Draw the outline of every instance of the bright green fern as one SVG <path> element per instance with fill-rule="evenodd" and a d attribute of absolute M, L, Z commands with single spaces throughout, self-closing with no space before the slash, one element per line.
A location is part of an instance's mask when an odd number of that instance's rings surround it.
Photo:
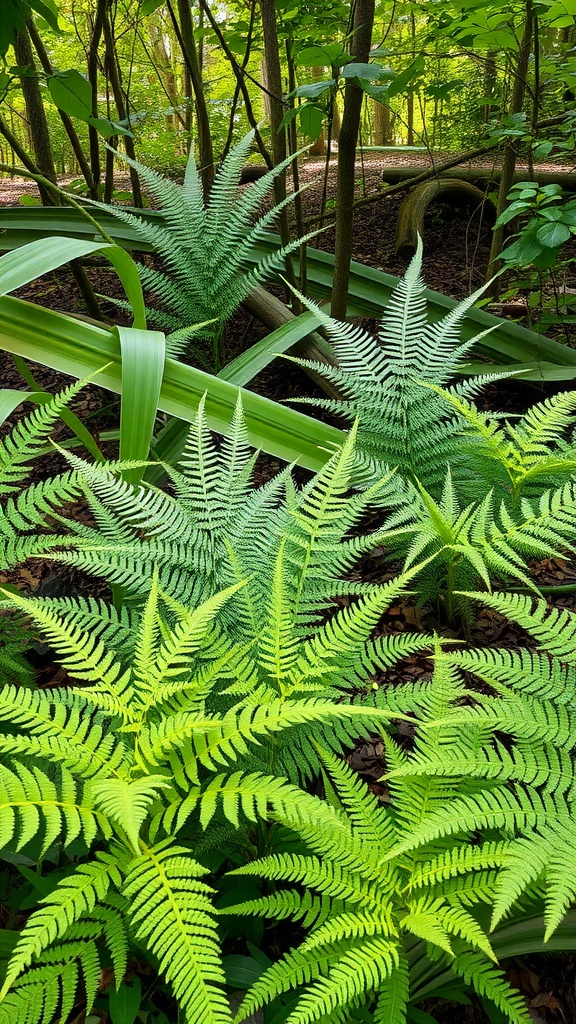
<path fill-rule="evenodd" d="M 243 583 L 222 611 L 222 626 L 230 638 L 245 645 L 253 672 L 247 685 L 234 680 L 232 692 L 255 702 L 299 695 L 338 698 L 361 685 L 376 666 L 385 668 L 427 646 L 428 638 L 412 633 L 372 636 L 383 612 L 421 569 L 420 562 L 382 587 L 346 579 L 361 555 L 374 547 L 374 537 L 368 534 L 352 535 L 377 496 L 391 486 L 389 473 L 363 493 L 349 494 L 354 464 L 354 432 L 315 477 L 298 490 L 288 469 L 258 488 L 250 483 L 255 454 L 248 448 L 241 404 L 237 406 L 233 436 L 218 449 L 207 429 L 202 405 L 180 465 L 170 472 L 175 494 L 170 496 L 149 487 L 128 485 L 106 467 L 71 458 L 97 525 L 68 524 L 75 535 L 75 550 L 52 555 L 54 559 L 104 578 L 122 589 L 127 606 L 138 604 L 148 594 L 156 571 L 165 597 L 187 605 L 199 603 L 225 587 Z M 275 744 L 276 769 L 293 776 L 298 764 L 305 773 L 316 760 L 304 728 L 285 750 Z M 348 739 L 342 722 L 326 736 L 325 743 L 341 746 Z M 65 605 L 61 614 L 76 616 L 75 606 Z M 114 623 L 107 618 L 100 628 L 114 631 Z M 346 604 L 338 610 L 336 602 L 346 596 Z"/>
<path fill-rule="evenodd" d="M 89 1006 L 98 988 L 101 950 L 107 949 L 114 965 L 117 985 L 123 980 L 129 943 L 136 943 L 156 961 L 180 1004 L 183 1022 L 221 1024 L 231 1019 L 222 986 L 224 980 L 206 867 L 194 857 L 194 844 L 218 811 L 237 828 L 240 814 L 252 821 L 288 804 L 306 816 L 309 798 L 273 773 L 253 770 L 260 749 L 287 730 L 341 720 L 360 723 L 390 718 L 386 712 L 318 699 L 301 692 L 269 698 L 253 676 L 253 666 L 243 645 L 230 643 L 218 625 L 218 614 L 239 587 L 230 588 L 191 610 L 161 597 L 155 582 L 134 631 L 132 650 L 120 657 L 102 638 L 101 631 L 79 621 L 89 610 L 83 605 L 80 618 L 61 613 L 56 602 L 11 597 L 11 601 L 34 620 L 79 685 L 65 690 L 29 691 L 6 686 L 0 690 L 0 719 L 6 731 L 0 734 L 0 806 L 3 850 L 25 853 L 31 840 L 40 845 L 40 860 L 56 840 L 64 851 L 79 840 L 86 853 L 31 916 L 22 931 L 0 994 L 0 1024 L 22 1024 L 66 1017 L 81 975 Z M 233 678 L 253 699 L 238 697 L 220 709 L 213 702 L 220 682 Z"/>
<path fill-rule="evenodd" d="M 273 816 L 300 836 L 306 847 L 302 854 L 279 853 L 238 869 L 234 874 L 264 876 L 273 886 L 272 893 L 235 907 L 236 912 L 301 921 L 308 931 L 302 943 L 264 972 L 248 993 L 239 1020 L 284 992 L 305 986 L 287 1024 L 340 1024 L 355 1007 L 372 1013 L 374 1022 L 405 1024 L 410 1007 L 451 989 L 473 987 L 482 999 L 494 1003 L 508 1021 L 526 1022 L 531 1019 L 522 999 L 512 991 L 495 965 L 491 935 L 496 948 L 510 923 L 521 936 L 523 922 L 544 910 L 543 934 L 534 945 L 542 950 L 576 900 L 573 861 L 576 833 L 574 795 L 576 791 L 574 700 L 576 695 L 576 615 L 523 597 L 500 594 L 481 599 L 525 628 L 539 644 L 536 651 L 436 649 L 433 677 L 379 693 L 374 698 L 390 712 L 413 716 L 413 739 L 383 735 L 387 793 L 382 804 L 333 754 L 321 754 L 335 792 L 317 825 L 285 809 Z"/>
<path fill-rule="evenodd" d="M 4 577 L 15 566 L 28 558 L 41 555 L 65 544 L 66 540 L 46 527 L 46 517 L 55 506 L 60 507 L 70 494 L 74 472 L 25 486 L 36 460 L 46 448 L 55 423 L 85 382 L 78 382 L 37 408 L 16 423 L 12 429 L 0 442 L 0 572 Z M 30 668 L 24 656 L 27 634 L 23 620 L 9 619 L 0 611 L 0 684 L 17 679 L 30 682 Z"/>

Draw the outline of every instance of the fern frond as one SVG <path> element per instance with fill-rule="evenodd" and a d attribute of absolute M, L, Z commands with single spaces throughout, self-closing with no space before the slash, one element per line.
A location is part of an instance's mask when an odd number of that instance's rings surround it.
<path fill-rule="evenodd" d="M 79 864 L 74 874 L 67 876 L 50 895 L 41 901 L 41 906 L 27 921 L 9 964 L 0 994 L 0 1003 L 18 976 L 49 946 L 69 933 L 70 927 L 85 914 L 89 915 L 98 902 L 104 901 L 110 884 L 119 885 L 122 879 L 114 857 L 104 853 L 99 853 L 96 860 L 89 864 Z"/>
<path fill-rule="evenodd" d="M 42 851 L 46 851 L 54 841 L 61 840 L 65 848 L 81 835 L 89 847 L 99 830 L 109 836 L 110 829 L 105 817 L 92 808 L 85 792 L 81 798 L 78 785 L 69 771 L 62 766 L 58 785 L 37 767 L 29 768 L 22 764 L 14 764 L 12 770 L 0 765 L 0 835 L 3 848 L 21 849 L 38 834 L 42 822 L 43 830 Z"/>
<path fill-rule="evenodd" d="M 406 1012 L 409 995 L 409 967 L 405 956 L 401 954 L 398 963 L 389 976 L 380 984 L 376 1006 L 374 1010 L 374 1024 L 404 1024 L 406 1017 Z"/>
<path fill-rule="evenodd" d="M 481 961 L 477 954 L 470 952 L 462 952 L 455 956 L 452 967 L 455 973 L 462 977 L 467 984 L 472 986 L 479 995 L 488 999 L 504 1014 L 512 1024 L 530 1024 L 532 1018 L 522 995 L 512 992 L 501 971 L 486 961 Z"/>
<path fill-rule="evenodd" d="M 297 1007 L 288 1018 L 289 1024 L 311 1024 L 338 1007 L 342 1008 L 353 1003 L 356 998 L 367 991 L 374 991 L 390 976 L 397 967 L 399 962 L 396 943 L 378 937 L 354 943 L 353 948 L 344 951 L 336 963 L 332 964 L 328 976 L 319 978 L 304 992 Z"/>
<path fill-rule="evenodd" d="M 200 880 L 208 871 L 193 860 L 188 849 L 166 841 L 146 849 L 128 864 L 123 894 L 130 902 L 132 920 L 137 938 L 157 960 L 162 971 L 179 1001 L 187 1024 L 195 1024 L 200 1020 L 209 1024 L 230 1024 L 230 1012 L 223 990 L 224 976 L 219 957 L 219 946 L 209 898 L 212 889 Z"/>
<path fill-rule="evenodd" d="M 25 419 L 17 421 L 9 435 L 0 442 L 0 491 L 6 494 L 15 490 L 17 485 L 29 474 L 27 464 L 45 445 L 55 423 L 61 413 L 70 403 L 73 398 L 86 384 L 86 380 L 79 380 L 46 403 L 33 410 Z"/>
<path fill-rule="evenodd" d="M 544 648 L 551 654 L 572 666 L 576 665 L 576 615 L 568 609 L 549 606 L 544 599 L 535 600 L 531 597 L 512 593 L 496 593 L 488 595 L 473 593 L 468 596 L 483 602 L 522 627 Z"/>
<path fill-rule="evenodd" d="M 192 325 L 202 325 L 194 334 L 195 340 L 212 349 L 212 367 L 218 361 L 217 344 L 225 323 L 257 283 L 267 278 L 280 264 L 285 255 L 301 244 L 302 240 L 293 243 L 281 252 L 264 258 L 247 273 L 247 260 L 252 254 L 262 231 L 295 196 L 289 195 L 284 202 L 265 213 L 254 223 L 261 206 L 272 190 L 276 178 L 289 164 L 296 154 L 274 168 L 240 193 L 239 186 L 241 172 L 254 137 L 251 132 L 230 151 L 216 174 L 209 198 L 205 204 L 199 176 L 191 150 L 183 186 L 169 181 L 151 169 L 121 154 L 121 158 L 136 169 L 148 186 L 164 216 L 162 223 L 151 223 L 120 207 L 101 206 L 132 228 L 164 258 L 168 268 L 165 274 L 145 267 L 141 267 L 141 280 L 167 311 L 166 324 L 182 338 Z"/>

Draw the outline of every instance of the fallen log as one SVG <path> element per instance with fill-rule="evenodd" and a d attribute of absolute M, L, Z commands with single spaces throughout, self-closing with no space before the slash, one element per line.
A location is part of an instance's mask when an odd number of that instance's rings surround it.
<path fill-rule="evenodd" d="M 450 178 L 468 182 L 486 190 L 490 185 L 499 183 L 502 171 L 498 168 L 476 168 L 450 170 Z M 548 171 L 541 171 L 536 167 L 532 178 L 541 185 L 557 183 L 568 191 L 576 191 L 576 172 L 561 170 L 552 172 Z M 382 180 L 392 186 L 402 183 L 409 183 L 411 178 L 420 178 L 424 176 L 421 168 L 413 166 L 386 167 L 382 174 Z M 529 171 L 525 169 L 515 171 L 513 179 L 514 183 L 530 179 Z M 434 175 L 434 169 L 426 169 L 425 176 L 430 180 L 440 180 L 448 175 L 440 171 L 438 175 Z M 382 198 L 387 194 L 383 191 Z"/>
<path fill-rule="evenodd" d="M 486 192 L 470 182 L 453 176 L 434 179 L 420 184 L 410 191 L 401 204 L 397 225 L 395 245 L 396 251 L 402 255 L 410 255 L 416 250 L 418 237 L 424 237 L 424 219 L 429 206 L 439 198 L 449 199 L 454 205 L 473 205 L 480 207 L 487 202 Z"/>
<path fill-rule="evenodd" d="M 282 301 L 259 285 L 243 302 L 243 306 L 264 325 L 273 331 L 295 318 L 293 313 Z M 309 360 L 334 366 L 338 364 L 331 346 L 317 332 L 312 332 L 290 349 L 290 355 L 296 356 Z M 306 373 L 320 389 L 331 398 L 341 398 L 340 394 L 334 386 L 322 376 L 311 369 L 303 367 Z"/>

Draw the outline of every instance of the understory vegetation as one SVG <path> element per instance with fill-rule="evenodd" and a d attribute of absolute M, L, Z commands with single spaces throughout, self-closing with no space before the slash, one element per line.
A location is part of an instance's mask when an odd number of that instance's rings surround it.
<path fill-rule="evenodd" d="M 264 1020 L 399 1022 L 434 1019 L 420 1007 L 434 996 L 465 1001 L 470 989 L 511 1022 L 530 1021 L 527 1008 L 498 967 L 499 947 L 516 928 L 515 952 L 544 949 L 552 936 L 572 948 L 573 851 L 575 612 L 549 609 L 530 574 L 530 560 L 571 552 L 574 540 L 574 392 L 539 402 L 517 421 L 482 412 L 473 401 L 494 375 L 449 386 L 471 345 L 457 336 L 468 302 L 431 326 L 427 321 L 419 251 L 384 312 L 379 341 L 314 311 L 334 343 L 339 367 L 326 372 L 344 398 L 325 401 L 354 422 L 351 431 L 318 472 L 299 484 L 289 466 L 258 484 L 240 392 L 227 437 L 215 444 L 202 400 L 177 464 L 164 464 L 170 491 L 139 480 L 145 465 L 136 461 L 89 460 L 62 447 L 63 472 L 27 483 L 35 458 L 42 459 L 52 428 L 83 384 L 76 384 L 18 423 L 2 443 L 1 562 L 4 570 L 37 556 L 106 581 L 115 597 L 28 597 L 4 589 L 1 713 L 2 850 L 17 869 L 45 865 L 47 888 L 14 940 L 0 1001 L 1 1022 L 65 1021 L 80 997 L 91 1010 L 104 964 L 111 963 L 117 990 L 129 993 L 133 956 L 147 956 L 187 1021 L 232 1021 L 221 935 L 240 933 L 236 915 L 298 921 L 305 938 L 273 963 L 252 953 L 252 983 L 237 1020 L 265 1007 Z M 442 636 L 445 624 L 466 630 L 478 601 L 520 626 L 529 641 L 517 649 L 460 647 Z M 47 641 L 70 681 L 63 687 L 35 690 L 21 649 L 26 621 Z M 436 612 L 436 630 L 389 633 L 378 628 L 387 607 L 409 590 Z M 341 759 L 368 732 L 383 742 L 384 800 L 377 798 Z M 391 566 L 383 582 L 364 582 L 355 569 L 377 547 Z M 387 684 L 387 673 L 417 655 L 430 666 L 423 680 Z M 534 597 L 512 592 L 515 582 L 529 587 Z M 151 1021 L 171 1018 L 147 1007 Z"/>
<path fill-rule="evenodd" d="M 0 18 L 0 174 L 18 174 L 28 190 L 21 204 L 0 207 L 0 476 L 0 1024 L 535 1024 L 550 1024 L 571 1014 L 528 999 L 517 965 L 556 953 L 569 976 L 576 950 L 576 389 L 573 168 L 576 56 L 573 0 L 459 2 L 248 2 L 11 0 Z M 425 287 L 423 268 L 431 205 L 442 193 L 473 257 L 448 297 Z M 351 262 L 357 211 L 390 206 L 404 192 L 396 251 L 411 254 L 398 278 L 382 271 L 384 249 L 371 252 L 371 267 Z M 368 195 L 365 159 L 400 149 L 423 165 L 383 165 L 385 178 Z M 83 308 L 49 301 L 54 282 L 74 283 Z"/>

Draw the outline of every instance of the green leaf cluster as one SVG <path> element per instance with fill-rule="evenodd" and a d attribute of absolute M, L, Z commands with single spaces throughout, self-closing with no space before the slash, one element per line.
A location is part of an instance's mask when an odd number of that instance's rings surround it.
<path fill-rule="evenodd" d="M 522 221 L 520 229 L 512 237 L 516 239 L 505 246 L 500 257 L 507 266 L 522 267 L 533 265 L 540 270 L 550 269 L 556 264 L 560 249 L 576 232 L 576 199 L 568 197 L 559 184 L 540 186 L 533 180 L 515 183 L 507 197 L 509 204 L 499 217 L 495 226 L 505 225 L 517 219 Z"/>

